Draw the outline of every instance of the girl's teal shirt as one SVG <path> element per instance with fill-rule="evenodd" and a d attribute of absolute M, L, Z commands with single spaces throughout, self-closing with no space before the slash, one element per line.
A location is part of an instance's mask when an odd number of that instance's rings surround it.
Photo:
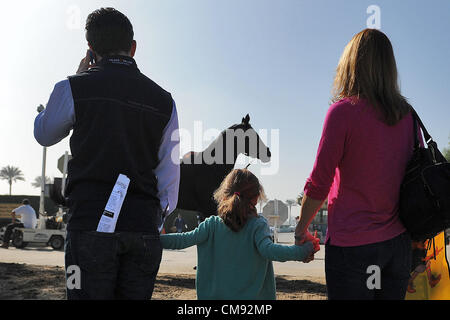
<path fill-rule="evenodd" d="M 302 246 L 288 246 L 275 244 L 271 241 L 270 230 L 266 219 L 261 216 L 251 218 L 240 232 L 234 232 L 226 226 L 221 218 L 216 216 L 211 216 L 203 222 L 193 231 L 184 233 L 161 235 L 162 246 L 166 249 L 183 249 L 197 244 L 198 261 L 196 282 L 197 294 L 198 299 L 205 300 L 274 300 L 276 296 L 275 280 L 272 261 L 279 261 L 284 262 L 290 260 L 302 261 L 312 252 L 313 246 L 311 242 L 306 243 Z"/>

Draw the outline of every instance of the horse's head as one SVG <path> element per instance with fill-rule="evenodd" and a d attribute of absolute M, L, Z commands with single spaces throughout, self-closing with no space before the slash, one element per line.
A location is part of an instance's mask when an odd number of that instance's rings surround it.
<path fill-rule="evenodd" d="M 236 155 L 243 154 L 252 158 L 258 159 L 265 163 L 269 162 L 271 158 L 271 153 L 269 148 L 265 144 L 262 140 L 257 132 L 253 128 L 250 124 L 250 116 L 247 114 L 242 120 L 241 124 L 236 124 L 232 126 L 227 130 L 228 132 L 232 131 L 234 138 L 234 147 Z"/>

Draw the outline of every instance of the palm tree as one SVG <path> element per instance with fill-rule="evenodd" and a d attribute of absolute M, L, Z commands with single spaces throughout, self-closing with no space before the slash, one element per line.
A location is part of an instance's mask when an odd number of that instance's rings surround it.
<path fill-rule="evenodd" d="M 296 201 L 296 203 L 301 206 L 302 204 L 302 203 L 304 196 L 304 192 L 302 192 L 297 196 Z M 328 207 L 328 197 L 324 202 L 321 208 L 322 209 L 327 209 Z"/>
<path fill-rule="evenodd" d="M 5 166 L 7 167 L 3 167 L 0 171 L 0 179 L 3 180 L 7 180 L 9 184 L 9 195 L 11 195 L 12 183 L 18 181 L 25 181 L 23 174 L 19 168 L 11 166 Z"/>
<path fill-rule="evenodd" d="M 34 188 L 40 188 L 41 186 L 42 176 L 37 176 L 31 184 Z M 47 176 L 45 178 L 45 184 L 51 184 L 51 178 Z"/>
<path fill-rule="evenodd" d="M 303 198 L 304 197 L 304 193 L 303 191 L 297 196 L 296 201 L 299 206 L 303 205 L 302 204 Z"/>

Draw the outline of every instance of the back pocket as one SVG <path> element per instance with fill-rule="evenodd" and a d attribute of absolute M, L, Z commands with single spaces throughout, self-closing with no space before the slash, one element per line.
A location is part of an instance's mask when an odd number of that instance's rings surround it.
<path fill-rule="evenodd" d="M 87 232 L 80 232 L 79 237 L 78 260 L 80 269 L 91 272 L 104 273 L 112 272 L 117 268 L 118 264 L 117 250 L 118 248 L 118 238 L 116 234 L 102 233 L 94 231 Z"/>
<path fill-rule="evenodd" d="M 144 252 L 143 253 L 142 260 L 139 264 L 140 268 L 143 272 L 148 274 L 155 273 L 158 271 L 161 262 L 162 256 L 162 246 L 160 240 L 159 235 L 144 235 L 142 238 L 143 244 L 143 248 Z"/>

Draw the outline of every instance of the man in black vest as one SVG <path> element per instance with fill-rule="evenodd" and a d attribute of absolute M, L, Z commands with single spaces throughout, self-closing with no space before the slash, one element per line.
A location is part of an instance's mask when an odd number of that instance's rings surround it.
<path fill-rule="evenodd" d="M 81 62 L 76 75 L 56 84 L 46 109 L 39 114 L 35 121 L 34 136 L 41 145 L 48 146 L 56 144 L 73 131 L 70 141 L 72 156 L 68 166 L 68 180 L 65 194 L 69 208 L 68 230 L 65 251 L 65 260 L 68 283 L 67 299 L 150 299 L 152 294 L 162 254 L 158 229 L 163 209 L 168 214 L 176 208 L 179 183 L 179 143 L 177 110 L 171 95 L 140 72 L 133 58 L 136 50 L 133 28 L 126 16 L 113 8 L 102 8 L 89 14 L 86 25 L 86 37 L 90 49 Z M 97 227 L 115 183 L 120 174 L 128 176 L 130 183 L 113 233 L 97 232 Z"/>

